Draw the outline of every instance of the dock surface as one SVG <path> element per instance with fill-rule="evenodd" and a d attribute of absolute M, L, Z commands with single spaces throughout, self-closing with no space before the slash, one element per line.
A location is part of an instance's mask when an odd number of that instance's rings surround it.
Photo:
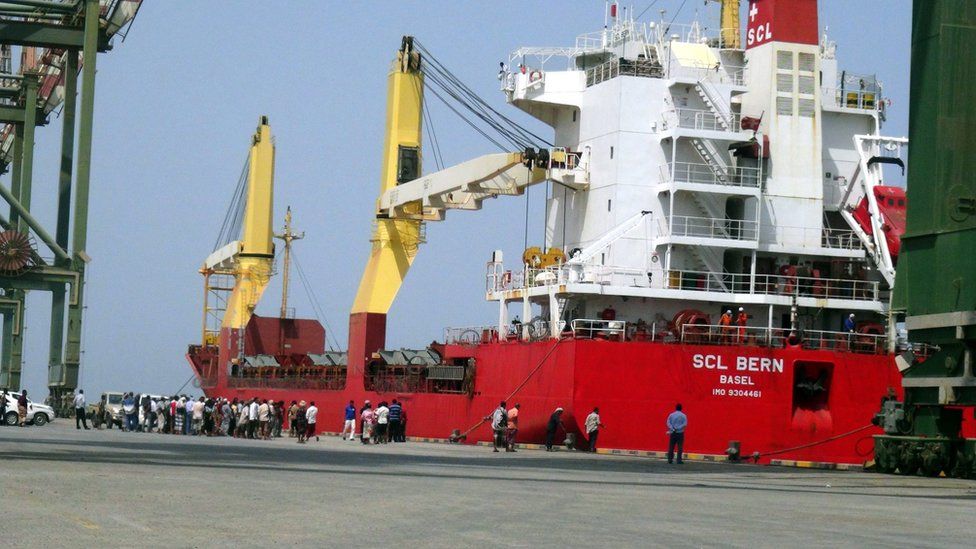
<path fill-rule="evenodd" d="M 654 459 L 569 452 L 524 451 L 497 454 L 481 446 L 414 443 L 369 446 L 328 437 L 302 446 L 290 438 L 261 441 L 75 429 L 66 419 L 41 427 L 0 427 L 0 484 L 3 488 L 0 535 L 7 547 L 46 546 L 72 547 L 148 545 L 174 547 L 341 547 L 395 544 L 411 547 L 665 546 L 674 547 L 824 547 L 964 547 L 972 543 L 972 517 L 976 507 L 976 481 L 887 476 L 855 471 L 825 471 L 739 464 L 691 462 L 678 466 Z"/>

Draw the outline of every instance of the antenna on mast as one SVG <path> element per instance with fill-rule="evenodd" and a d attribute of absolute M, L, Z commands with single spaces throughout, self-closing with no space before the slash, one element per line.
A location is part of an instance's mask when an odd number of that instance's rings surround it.
<path fill-rule="evenodd" d="M 286 212 L 283 232 L 274 234 L 275 238 L 282 240 L 285 244 L 283 263 L 282 297 L 281 301 L 280 318 L 283 319 L 287 318 L 287 304 L 289 288 L 290 264 L 291 246 L 293 241 L 302 239 L 305 235 L 304 231 L 299 234 L 293 231 L 291 223 L 292 218 L 290 205 Z"/>

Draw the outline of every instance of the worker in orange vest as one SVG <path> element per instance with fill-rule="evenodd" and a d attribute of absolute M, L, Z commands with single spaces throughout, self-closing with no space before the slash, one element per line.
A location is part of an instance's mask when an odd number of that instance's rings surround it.
<path fill-rule="evenodd" d="M 722 315 L 720 319 L 720 323 L 722 335 L 722 342 L 727 344 L 730 340 L 732 319 L 732 310 L 726 310 L 726 312 Z"/>
<path fill-rule="evenodd" d="M 744 308 L 740 307 L 738 310 L 738 314 L 736 318 L 736 324 L 738 327 L 738 342 L 740 343 L 744 342 L 747 323 L 748 323 L 748 315 L 744 312 Z"/>

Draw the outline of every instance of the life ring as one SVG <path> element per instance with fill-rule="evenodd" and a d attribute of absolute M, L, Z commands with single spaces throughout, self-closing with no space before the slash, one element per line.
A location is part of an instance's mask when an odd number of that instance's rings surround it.
<path fill-rule="evenodd" d="M 534 70 L 529 73 L 529 79 L 530 83 L 535 82 L 542 79 L 543 75 L 541 71 L 537 70 Z"/>

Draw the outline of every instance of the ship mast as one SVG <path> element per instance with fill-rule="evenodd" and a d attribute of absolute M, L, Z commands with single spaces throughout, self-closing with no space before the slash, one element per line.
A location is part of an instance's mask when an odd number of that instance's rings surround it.
<path fill-rule="evenodd" d="M 292 217 L 289 205 L 286 212 L 284 228 L 282 232 L 274 235 L 277 239 L 284 241 L 285 245 L 283 260 L 283 270 L 282 295 L 280 313 L 280 318 L 284 320 L 287 316 L 287 305 L 289 288 L 290 268 L 290 258 L 292 241 L 302 239 L 305 235 L 304 230 L 301 234 L 293 232 L 291 222 Z"/>

